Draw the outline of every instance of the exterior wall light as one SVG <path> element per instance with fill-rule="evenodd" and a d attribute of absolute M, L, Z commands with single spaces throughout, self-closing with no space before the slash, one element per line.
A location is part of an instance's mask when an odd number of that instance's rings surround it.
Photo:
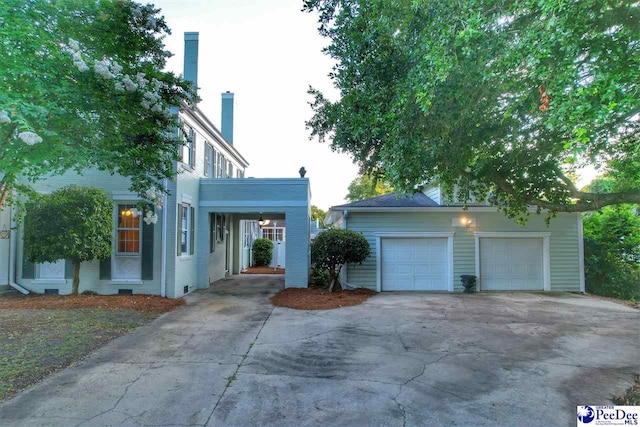
<path fill-rule="evenodd" d="M 455 227 L 463 227 L 467 228 L 474 227 L 476 226 L 476 222 L 475 218 L 465 217 L 467 216 L 462 216 L 460 217 L 456 217 L 452 219 L 452 226 Z"/>

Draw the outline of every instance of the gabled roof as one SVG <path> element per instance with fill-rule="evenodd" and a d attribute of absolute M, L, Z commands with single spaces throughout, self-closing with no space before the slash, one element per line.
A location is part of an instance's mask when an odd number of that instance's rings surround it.
<path fill-rule="evenodd" d="M 331 207 L 331 209 L 341 208 L 364 207 L 377 207 L 381 208 L 390 207 L 436 207 L 440 205 L 423 193 L 418 192 L 412 195 L 401 195 L 397 193 L 392 193 L 346 204 Z"/>

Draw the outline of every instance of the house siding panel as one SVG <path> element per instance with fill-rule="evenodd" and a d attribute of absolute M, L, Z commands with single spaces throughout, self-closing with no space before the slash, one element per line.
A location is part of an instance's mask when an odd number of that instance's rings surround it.
<path fill-rule="evenodd" d="M 483 212 L 378 212 L 380 213 L 350 211 L 347 220 L 348 228 L 364 235 L 371 247 L 371 254 L 362 265 L 348 265 L 347 282 L 357 286 L 361 286 L 376 290 L 376 232 L 456 232 L 453 241 L 454 263 L 453 291 L 461 291 L 460 274 L 475 274 L 475 238 L 474 231 L 515 232 L 535 231 L 540 232 L 551 232 L 550 243 L 551 267 L 551 291 L 579 291 L 578 224 L 576 214 L 561 214 L 551 220 L 548 228 L 544 217 L 533 214 L 525 227 L 510 220 L 501 213 Z M 476 220 L 476 228 L 452 227 L 452 220 L 461 215 L 469 216 Z"/>

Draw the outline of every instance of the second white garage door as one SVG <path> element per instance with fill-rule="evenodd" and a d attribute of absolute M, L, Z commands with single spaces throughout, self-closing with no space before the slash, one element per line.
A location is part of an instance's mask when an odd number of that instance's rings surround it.
<path fill-rule="evenodd" d="M 381 242 L 381 285 L 382 291 L 448 291 L 448 281 L 447 238 L 383 238 Z"/>
<path fill-rule="evenodd" d="M 480 284 L 481 290 L 543 290 L 543 238 L 480 238 Z"/>

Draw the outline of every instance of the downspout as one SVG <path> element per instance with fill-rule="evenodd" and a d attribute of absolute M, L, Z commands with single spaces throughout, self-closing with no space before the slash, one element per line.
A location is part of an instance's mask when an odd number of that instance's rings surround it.
<path fill-rule="evenodd" d="M 167 193 L 166 193 L 168 185 L 166 177 L 163 181 L 163 186 L 165 191 L 163 195 L 162 222 L 161 255 L 161 297 L 166 297 L 166 261 L 167 253 L 166 242 L 167 236 L 167 210 L 168 212 L 167 203 Z"/>
<path fill-rule="evenodd" d="M 13 209 L 11 206 L 9 209 L 10 226 L 9 241 L 9 273 L 8 282 L 9 286 L 21 293 L 26 295 L 30 293 L 30 291 L 15 282 L 16 278 L 16 271 L 17 249 L 17 222 L 13 215 Z"/>

